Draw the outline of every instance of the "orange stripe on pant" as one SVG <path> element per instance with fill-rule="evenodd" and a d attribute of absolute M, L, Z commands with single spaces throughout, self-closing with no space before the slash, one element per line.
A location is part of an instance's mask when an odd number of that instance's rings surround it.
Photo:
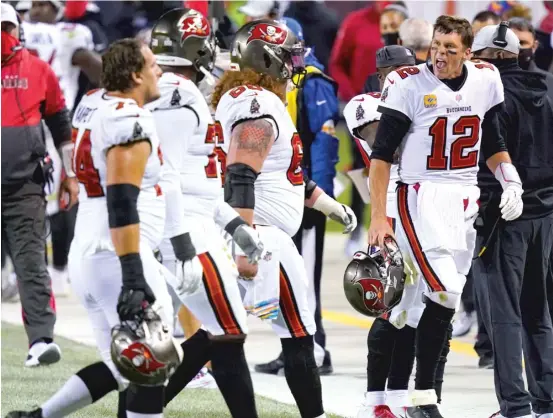
<path fill-rule="evenodd" d="M 222 279 L 212 258 L 208 253 L 197 255 L 203 267 L 203 281 L 209 301 L 220 327 L 224 330 L 225 334 L 232 335 L 238 335 L 243 333 L 234 315 L 229 301 L 224 289 Z"/>
<path fill-rule="evenodd" d="M 369 156 L 362 146 L 360 142 L 360 139 L 356 138 L 354 138 L 355 141 L 358 149 L 367 168 L 370 168 L 370 158 Z"/>
<path fill-rule="evenodd" d="M 280 307 L 283 317 L 292 336 L 298 338 L 307 336 L 308 334 L 306 329 L 302 322 L 296 302 L 294 298 L 291 285 L 288 277 L 281 263 L 280 265 Z"/>
<path fill-rule="evenodd" d="M 409 212 L 408 201 L 408 185 L 404 184 L 401 184 L 398 189 L 397 193 L 399 217 L 402 225 L 407 237 L 410 246 L 424 278 L 431 290 L 435 292 L 447 290 L 445 288 L 430 265 L 423 251 L 420 243 L 416 235 L 415 229 Z"/>

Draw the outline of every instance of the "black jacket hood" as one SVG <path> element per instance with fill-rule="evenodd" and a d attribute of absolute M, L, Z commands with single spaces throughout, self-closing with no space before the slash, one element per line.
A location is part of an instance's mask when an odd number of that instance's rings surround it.
<path fill-rule="evenodd" d="M 547 87 L 545 79 L 545 75 L 535 72 L 527 71 L 522 69 L 515 63 L 504 65 L 499 65 L 498 68 L 504 85 L 504 89 L 519 100 L 526 106 L 530 106 L 537 108 L 543 107 L 547 100 Z"/>

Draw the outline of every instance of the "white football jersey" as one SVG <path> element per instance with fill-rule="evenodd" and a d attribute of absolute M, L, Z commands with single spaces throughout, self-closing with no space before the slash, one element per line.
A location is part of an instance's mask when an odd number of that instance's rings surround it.
<path fill-rule="evenodd" d="M 362 94 L 354 97 L 345 107 L 343 113 L 345 119 L 349 130 L 356 142 L 359 150 L 367 167 L 370 167 L 370 158 L 371 150 L 367 142 L 357 135 L 357 129 L 373 122 L 380 120 L 380 113 L 376 110 L 380 104 L 380 100 L 381 94 L 377 92 L 373 93 Z M 388 191 L 388 195 L 395 195 L 396 184 L 399 179 L 397 164 L 392 164 L 390 174 L 390 181 Z"/>
<path fill-rule="evenodd" d="M 141 237 L 147 241 L 151 248 L 156 248 L 162 237 L 165 218 L 165 204 L 161 189 L 158 185 L 163 157 L 161 153 L 153 117 L 150 111 L 138 106 L 134 100 L 110 96 L 102 89 L 92 91 L 85 95 L 77 107 L 73 117 L 73 139 L 75 146 L 73 161 L 73 168 L 80 183 L 79 208 L 75 230 L 74 242 L 84 253 L 92 253 L 104 250 L 113 250 L 109 228 L 106 197 L 107 152 L 112 147 L 148 137 L 152 149 L 145 170 L 137 205 L 140 218 Z"/>
<path fill-rule="evenodd" d="M 222 199 L 223 182 L 222 177 L 226 155 L 222 149 L 223 137 L 221 125 L 214 122 L 205 99 L 196 85 L 189 79 L 173 73 L 164 73 L 158 83 L 161 94 L 159 99 L 147 105 L 148 109 L 152 111 L 164 156 L 164 169 L 178 173 L 181 192 L 186 196 L 182 201 L 182 216 L 191 217 L 204 217 L 213 220 L 218 200 Z M 182 232 L 167 231 L 168 237 Z"/>
<path fill-rule="evenodd" d="M 255 183 L 255 200 L 254 223 L 262 225 L 272 225 L 281 229 L 291 236 L 297 232 L 302 220 L 305 195 L 305 188 L 301 163 L 303 152 L 301 140 L 283 102 L 274 93 L 257 86 L 239 86 L 225 93 L 218 104 L 216 111 L 216 120 L 221 123 L 225 140 L 223 147 L 224 151 L 228 153 L 230 139 L 233 128 L 239 123 L 247 120 L 264 118 L 272 124 L 276 139 L 263 165 Z"/>
<path fill-rule="evenodd" d="M 410 129 L 400 145 L 399 175 L 402 182 L 412 184 L 423 181 L 430 181 L 472 185 L 476 185 L 481 138 L 481 124 L 487 111 L 504 101 L 503 86 L 497 68 L 490 63 L 476 63 L 468 61 L 464 64 L 468 72 L 465 82 L 458 91 L 453 91 L 435 76 L 426 63 L 411 67 L 405 67 L 392 72 L 388 75 L 382 92 L 380 106 L 402 114 L 412 121 Z"/>
<path fill-rule="evenodd" d="M 64 22 L 60 22 L 53 24 L 22 22 L 22 27 L 24 32 L 26 48 L 37 53 L 40 58 L 50 64 L 54 72 L 57 76 L 65 97 L 66 105 L 69 110 L 73 109 L 74 103 L 78 90 L 78 80 L 80 72 L 80 68 L 72 64 L 73 56 L 77 50 L 83 49 L 90 50 L 94 50 L 93 38 L 90 29 L 83 25 Z"/>

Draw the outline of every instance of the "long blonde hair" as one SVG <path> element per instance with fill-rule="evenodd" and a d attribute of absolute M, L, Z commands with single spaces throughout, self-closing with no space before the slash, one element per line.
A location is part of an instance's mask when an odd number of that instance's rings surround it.
<path fill-rule="evenodd" d="M 284 102 L 285 100 L 285 90 L 282 85 L 283 84 L 267 74 L 260 74 L 250 69 L 246 69 L 241 71 L 226 71 L 220 79 L 214 89 L 211 99 L 211 103 L 214 109 L 216 108 L 222 96 L 228 91 L 234 88 L 244 85 L 253 85 L 261 87 L 274 93 Z"/>

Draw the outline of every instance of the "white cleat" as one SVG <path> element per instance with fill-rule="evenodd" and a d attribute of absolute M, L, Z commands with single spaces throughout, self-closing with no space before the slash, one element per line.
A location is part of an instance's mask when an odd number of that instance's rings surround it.
<path fill-rule="evenodd" d="M 208 371 L 205 366 L 194 378 L 194 379 L 187 384 L 186 388 L 191 389 L 216 389 L 217 385 L 214 378 Z"/>
<path fill-rule="evenodd" d="M 61 350 L 57 344 L 53 343 L 38 342 L 38 343 L 33 344 L 29 351 L 25 364 L 26 367 L 36 367 L 42 365 L 47 365 L 52 364 L 58 362 L 61 358 Z"/>
<path fill-rule="evenodd" d="M 460 312 L 458 316 L 451 326 L 453 327 L 452 334 L 453 337 L 461 337 L 467 335 L 472 329 L 476 322 L 475 314 L 473 313 Z"/>

